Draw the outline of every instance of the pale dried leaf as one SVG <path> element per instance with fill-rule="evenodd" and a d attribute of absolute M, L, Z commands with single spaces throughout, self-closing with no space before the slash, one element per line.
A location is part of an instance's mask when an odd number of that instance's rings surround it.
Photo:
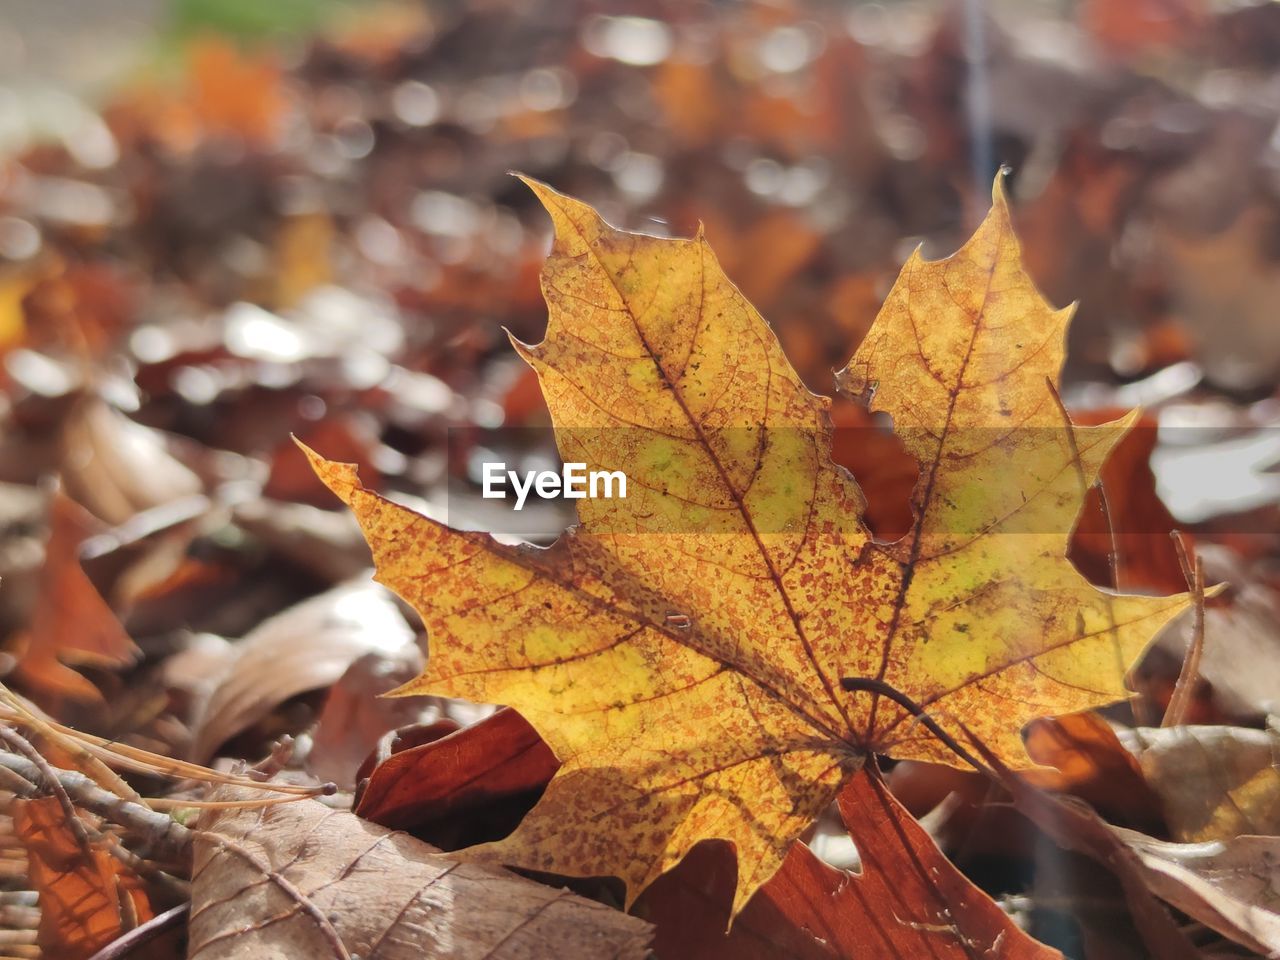
<path fill-rule="evenodd" d="M 68 494 L 104 521 L 113 524 L 123 523 L 141 511 L 200 492 L 203 485 L 199 476 L 168 452 L 165 435 L 131 419 L 96 396 L 86 396 L 78 402 L 66 419 L 60 440 L 62 476 Z"/>
<path fill-rule="evenodd" d="M 1159 729 L 1136 729 L 1126 736 L 1127 744 L 1136 754 L 1145 777 L 1160 799 L 1173 837 L 1185 843 L 1228 839 L 1244 834 L 1280 834 L 1280 772 L 1275 768 L 1276 736 L 1273 732 L 1226 726 L 1188 726 Z"/>
<path fill-rule="evenodd" d="M 1280 837 L 1243 836 L 1226 842 L 1183 844 L 1160 841 L 1127 829 L 1115 828 L 1120 837 L 1136 852 L 1145 869 L 1148 888 L 1171 905 L 1232 940 L 1267 956 L 1280 955 L 1280 915 L 1277 911 L 1276 891 L 1280 883 Z"/>
<path fill-rule="evenodd" d="M 436 702 L 427 698 L 390 698 L 381 696 L 421 674 L 424 658 L 415 644 L 407 644 L 393 654 L 371 653 L 357 659 L 330 689 L 312 735 L 312 747 L 307 758 L 307 768 L 319 779 L 336 783 L 340 789 L 349 790 L 356 786 L 355 775 L 361 764 L 385 734 L 397 728 L 440 718 L 441 712 Z"/>
<path fill-rule="evenodd" d="M 361 578 L 313 597 L 263 622 L 236 644 L 238 655 L 208 701 L 199 720 L 195 723 L 196 735 L 190 758 L 200 763 L 209 759 L 221 744 L 258 721 L 285 700 L 311 690 L 325 688 L 335 683 L 355 660 L 368 653 L 394 654 L 415 636 L 386 590 Z"/>
<path fill-rule="evenodd" d="M 649 924 L 592 901 L 517 876 L 502 868 L 457 863 L 427 844 L 312 800 L 251 810 L 211 811 L 196 842 L 188 956 L 193 960 L 256 960 L 322 958 L 492 960 L 579 960 L 644 958 L 651 935 Z"/>

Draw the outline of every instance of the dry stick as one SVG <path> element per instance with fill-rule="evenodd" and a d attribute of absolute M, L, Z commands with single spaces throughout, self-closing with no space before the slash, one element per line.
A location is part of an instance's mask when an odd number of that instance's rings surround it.
<path fill-rule="evenodd" d="M 1180 532 L 1174 531 L 1172 535 L 1177 549 L 1179 561 L 1193 598 L 1194 614 L 1192 637 L 1171 697 L 1161 723 L 1162 727 L 1176 726 L 1185 723 L 1199 679 L 1199 670 L 1205 638 L 1205 586 L 1203 564 L 1199 556 L 1192 557 Z"/>
<path fill-rule="evenodd" d="M 42 733 L 46 733 L 69 750 L 85 755 L 99 763 L 110 762 L 136 772 L 183 778 L 223 785 L 247 787 L 261 791 L 290 795 L 302 798 L 336 793 L 336 784 L 329 783 L 313 786 L 261 782 L 247 777 L 224 773 L 196 764 L 167 757 L 145 750 L 72 729 L 56 722 L 43 719 L 25 709 L 15 708 L 12 702 L 2 695 L 7 692 L 0 684 L 0 702 L 10 702 L 10 710 L 0 709 L 0 719 L 23 725 L 33 725 Z M 124 783 L 124 795 L 137 801 L 143 800 Z M 183 804 L 178 803 L 173 806 L 200 806 L 200 803 Z"/>
<path fill-rule="evenodd" d="M 76 758 L 99 784 L 123 797 L 135 800 L 139 799 L 135 791 L 101 760 L 86 751 L 73 735 L 75 731 L 56 729 L 57 725 L 33 704 L 12 692 L 0 682 L 0 703 L 6 706 L 8 710 L 0 710 L 0 718 L 25 727 L 32 727 L 40 734 Z"/>
<path fill-rule="evenodd" d="M 190 903 L 184 903 L 154 917 L 119 937 L 93 955 L 89 960 L 122 960 L 127 957 L 137 948 L 157 938 L 177 926 L 185 920 L 190 910 Z"/>
<path fill-rule="evenodd" d="M 68 794 L 61 784 L 54 770 L 37 750 L 23 737 L 15 731 L 0 724 L 0 738 L 11 750 L 24 756 L 35 765 L 40 775 L 40 779 L 57 800 L 63 812 L 67 825 L 78 845 L 91 859 L 92 849 L 88 832 Z"/>
<path fill-rule="evenodd" d="M 136 802 L 125 800 L 103 788 L 80 772 L 54 769 L 53 773 L 60 786 L 75 803 L 97 815 L 122 827 L 148 842 L 147 853 L 151 858 L 167 862 L 183 861 L 191 847 L 192 836 L 188 828 L 169 817 Z M 0 751 L 0 766 L 17 786 L 19 780 L 26 786 L 13 790 L 19 796 L 30 797 L 38 794 L 37 783 L 43 779 L 42 771 L 35 763 L 17 754 Z"/>

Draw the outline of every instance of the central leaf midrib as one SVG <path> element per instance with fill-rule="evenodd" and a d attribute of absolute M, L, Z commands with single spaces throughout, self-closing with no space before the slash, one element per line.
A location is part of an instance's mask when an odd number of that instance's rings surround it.
<path fill-rule="evenodd" d="M 908 558 L 902 563 L 902 574 L 889 626 L 887 630 L 876 680 L 883 681 L 887 673 L 891 649 L 896 638 L 921 552 L 921 536 L 927 517 L 942 459 L 942 454 L 951 428 L 958 399 L 964 388 L 964 378 L 982 328 L 982 323 L 998 261 L 998 255 L 993 255 L 988 273 L 981 303 L 973 319 L 973 330 L 956 374 L 954 387 L 949 390 L 949 400 L 934 456 L 931 461 L 912 530 Z M 873 740 L 880 695 L 874 693 L 865 732 L 868 741 Z M 1003 239 L 1004 227 L 1002 222 L 994 243 L 997 251 Z M 906 309 L 910 318 L 910 288 L 907 290 Z"/>
<path fill-rule="evenodd" d="M 714 467 L 743 519 L 808 659 L 847 729 L 852 730 L 852 722 L 833 685 L 819 664 L 799 616 L 769 555 L 739 492 L 730 479 L 727 471 L 709 442 L 698 419 L 694 416 L 645 335 L 638 318 L 614 277 L 580 227 L 566 213 L 565 218 L 575 229 L 600 271 L 609 281 L 632 324 L 641 345 L 653 364 L 662 383 L 668 388 L 694 432 L 698 442 Z M 824 724 L 817 724 L 808 713 L 736 664 L 729 664 L 814 727 L 847 742 L 847 738 L 838 735 Z M 702 279 L 701 288 L 705 296 L 705 250 L 699 244 L 699 258 Z M 675 636 L 676 641 L 689 646 L 683 637 Z M 711 657 L 705 650 L 696 651 Z"/>

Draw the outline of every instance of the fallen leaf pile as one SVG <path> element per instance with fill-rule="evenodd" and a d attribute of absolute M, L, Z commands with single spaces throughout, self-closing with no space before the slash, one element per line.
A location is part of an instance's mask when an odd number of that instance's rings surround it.
<path fill-rule="evenodd" d="M 1280 954 L 1275 692 L 1280 681 L 1280 532 L 1275 135 L 1280 5 L 1194 2 L 1015 6 L 572 0 L 250 5 L 180 1 L 147 37 L 151 12 L 0 10 L 0 954 L 0 958 L 427 957 L 495 958 L 1187 960 Z M 627 475 L 625 499 L 530 499 L 520 512 L 482 495 L 483 468 L 496 460 L 521 473 L 571 462 Z M 86 55 L 132 33 L 142 38 L 124 75 L 105 86 Z"/>

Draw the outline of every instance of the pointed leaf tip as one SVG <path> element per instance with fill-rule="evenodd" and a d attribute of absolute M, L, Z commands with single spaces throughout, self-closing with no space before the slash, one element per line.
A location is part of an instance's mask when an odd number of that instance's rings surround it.
<path fill-rule="evenodd" d="M 992 194 L 993 211 L 997 209 L 1004 211 L 1007 215 L 1009 205 L 1007 189 L 1007 178 L 1012 174 L 1012 169 L 1007 165 L 1002 165 L 996 173 L 993 179 Z"/>
<path fill-rule="evenodd" d="M 593 236 L 610 229 L 595 209 L 588 204 L 562 193 L 544 182 L 521 174 L 516 175 L 533 192 L 552 219 L 557 245 L 561 245 L 561 252 L 578 253 L 577 244 L 586 242 L 585 236 Z M 574 233 L 583 235 L 583 239 L 573 239 Z"/>
<path fill-rule="evenodd" d="M 327 460 L 295 436 L 290 436 L 307 458 L 317 477 L 344 503 L 351 505 L 355 494 L 365 488 L 359 479 L 357 465 L 350 463 L 340 463 Z"/>
<path fill-rule="evenodd" d="M 545 182 L 516 171 L 514 175 L 532 191 L 546 209 L 554 215 L 554 208 L 559 206 L 568 198 Z"/>
<path fill-rule="evenodd" d="M 539 345 L 524 342 L 517 337 L 514 332 L 504 326 L 503 330 L 513 348 L 524 361 L 532 366 Z"/>

